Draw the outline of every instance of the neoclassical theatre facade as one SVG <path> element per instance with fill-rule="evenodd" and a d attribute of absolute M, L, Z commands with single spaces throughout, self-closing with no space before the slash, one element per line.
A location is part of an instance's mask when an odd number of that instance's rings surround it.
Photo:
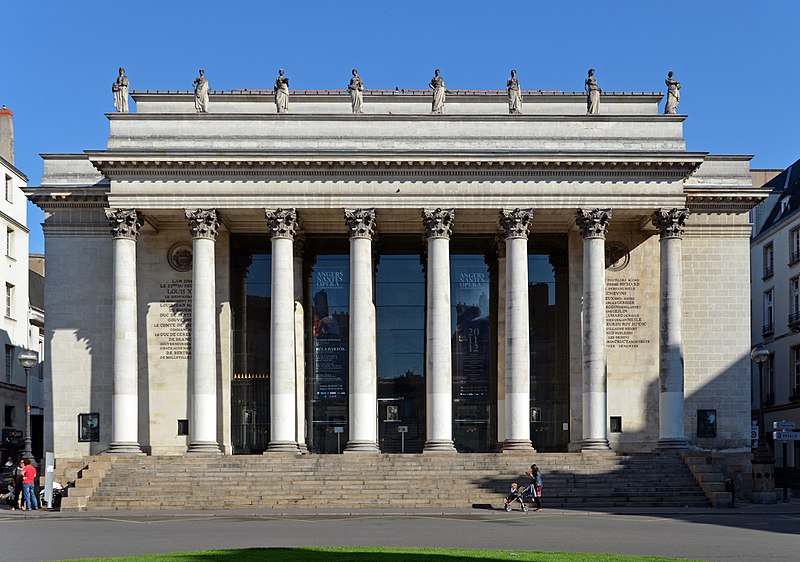
<path fill-rule="evenodd" d="M 586 95 L 567 92 L 524 92 L 525 113 L 509 114 L 505 92 L 449 91 L 443 113 L 431 114 L 429 92 L 365 92 L 362 114 L 352 114 L 349 95 L 341 91 L 291 91 L 289 112 L 276 113 L 271 92 L 212 92 L 203 112 L 197 112 L 192 92 L 137 91 L 135 113 L 111 113 L 108 148 L 76 154 L 47 154 L 42 184 L 26 192 L 46 213 L 46 445 L 59 459 L 99 453 L 191 454 L 336 453 L 457 453 L 511 451 L 645 450 L 696 447 L 743 453 L 750 448 L 749 285 L 749 210 L 762 198 L 749 179 L 749 156 L 718 156 L 686 150 L 682 115 L 659 115 L 659 93 L 603 93 L 599 114 L 586 115 Z"/>

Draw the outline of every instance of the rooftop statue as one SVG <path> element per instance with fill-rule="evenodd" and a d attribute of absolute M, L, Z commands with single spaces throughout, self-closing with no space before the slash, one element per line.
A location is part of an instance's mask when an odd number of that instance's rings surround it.
<path fill-rule="evenodd" d="M 511 70 L 511 77 L 507 82 L 507 86 L 509 109 L 509 114 L 522 114 L 522 104 L 523 103 L 521 90 L 519 82 L 516 77 L 516 70 Z"/>
<path fill-rule="evenodd" d="M 114 97 L 114 106 L 118 112 L 128 112 L 129 110 L 128 102 L 129 80 L 127 76 L 125 76 L 125 69 L 121 67 L 119 69 L 119 74 L 112 86 L 112 90 Z"/>
<path fill-rule="evenodd" d="M 446 89 L 444 81 L 440 74 L 440 70 L 436 68 L 434 77 L 430 80 L 429 87 L 433 88 L 432 114 L 442 114 L 444 111 L 445 98 L 446 94 Z"/>
<path fill-rule="evenodd" d="M 667 97 L 664 112 L 664 114 L 676 114 L 678 105 L 680 100 L 680 93 L 681 85 L 678 81 L 673 79 L 674 72 L 671 69 L 665 82 L 667 86 Z"/>
<path fill-rule="evenodd" d="M 279 74 L 275 81 L 274 88 L 274 99 L 278 113 L 288 113 L 289 109 L 289 79 L 284 76 L 284 70 L 279 68 Z"/>
<path fill-rule="evenodd" d="M 208 112 L 209 102 L 209 84 L 204 75 L 204 69 L 199 69 L 199 76 L 193 80 L 195 99 L 196 112 Z"/>
<path fill-rule="evenodd" d="M 352 113 L 357 114 L 363 113 L 363 97 L 364 85 L 363 80 L 359 77 L 357 69 L 352 69 L 352 77 L 348 85 L 348 89 L 351 99 Z"/>
<path fill-rule="evenodd" d="M 595 70 L 593 68 L 588 70 L 588 75 L 585 81 L 585 90 L 587 93 L 587 114 L 599 114 L 600 96 L 602 91 L 597 84 L 594 74 Z"/>

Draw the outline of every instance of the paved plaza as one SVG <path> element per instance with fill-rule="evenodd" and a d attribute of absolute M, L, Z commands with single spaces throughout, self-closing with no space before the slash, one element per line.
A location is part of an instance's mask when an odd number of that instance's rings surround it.
<path fill-rule="evenodd" d="M 694 508 L 672 509 L 586 511 L 546 509 L 538 513 L 505 512 L 495 508 L 430 512 L 419 510 L 413 512 L 361 511 L 350 513 L 314 509 L 279 512 L 253 511 L 180 512 L 27 513 L 2 511 L 2 557 L 17 562 L 105 556 L 117 556 L 215 548 L 322 546 L 377 546 L 482 548 L 656 555 L 722 561 L 797 561 L 800 529 L 800 500 L 773 506 L 746 505 L 728 510 Z"/>

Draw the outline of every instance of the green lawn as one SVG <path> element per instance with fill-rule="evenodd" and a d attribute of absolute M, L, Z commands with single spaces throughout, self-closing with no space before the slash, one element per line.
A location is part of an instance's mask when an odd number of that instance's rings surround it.
<path fill-rule="evenodd" d="M 510 550 L 503 551 L 451 549 L 371 547 L 307 547 L 303 548 L 258 548 L 235 550 L 219 550 L 183 552 L 156 555 L 109 558 L 85 559 L 94 561 L 153 562 L 163 561 L 176 562 L 243 562 L 271 560 L 285 562 L 449 562 L 476 560 L 528 562 L 659 562 L 677 560 L 671 558 L 609 554 L 549 553 L 545 552 Z"/>

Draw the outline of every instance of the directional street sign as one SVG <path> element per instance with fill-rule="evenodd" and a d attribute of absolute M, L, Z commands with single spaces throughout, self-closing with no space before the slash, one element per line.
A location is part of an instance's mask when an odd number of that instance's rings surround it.
<path fill-rule="evenodd" d="M 773 422 L 773 429 L 778 430 L 792 430 L 796 429 L 796 423 L 791 421 L 783 421 L 779 422 Z"/>
<path fill-rule="evenodd" d="M 800 432 L 784 432 L 776 431 L 772 433 L 775 440 L 790 440 L 795 441 L 800 440 Z"/>

